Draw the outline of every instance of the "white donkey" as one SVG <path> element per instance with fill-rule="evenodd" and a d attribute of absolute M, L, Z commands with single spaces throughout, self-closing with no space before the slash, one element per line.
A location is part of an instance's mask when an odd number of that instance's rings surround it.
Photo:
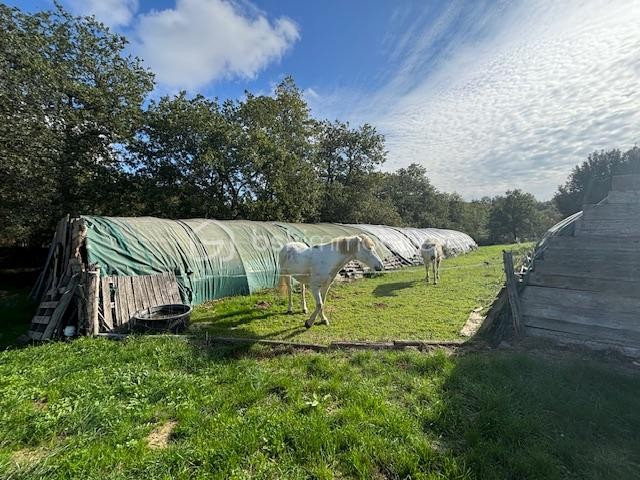
<path fill-rule="evenodd" d="M 304 325 L 308 328 L 312 327 L 318 315 L 326 325 L 330 324 L 324 312 L 324 305 L 329 287 L 340 270 L 350 261 L 355 259 L 378 271 L 383 269 L 383 262 L 375 251 L 374 242 L 367 236 L 363 234 L 355 236 L 338 238 L 328 243 L 320 244 L 310 247 L 303 243 L 297 242 L 291 242 L 284 245 L 279 254 L 280 275 L 279 290 L 283 293 L 288 289 L 288 313 L 292 313 L 292 279 L 296 279 L 301 284 L 303 313 L 307 313 L 305 294 L 305 285 L 310 288 L 316 304 L 315 309 Z"/>
<path fill-rule="evenodd" d="M 432 266 L 433 270 L 434 284 L 437 284 L 440 277 L 439 273 L 440 263 L 444 256 L 444 246 L 439 240 L 431 239 L 427 239 L 422 245 L 420 251 L 423 258 L 426 271 L 426 282 L 429 283 L 429 267 Z"/>

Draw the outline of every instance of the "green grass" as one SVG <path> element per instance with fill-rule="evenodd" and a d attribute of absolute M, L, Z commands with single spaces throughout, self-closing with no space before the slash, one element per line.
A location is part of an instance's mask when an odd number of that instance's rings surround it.
<path fill-rule="evenodd" d="M 14 479 L 263 478 L 324 478 L 631 479 L 640 476 L 640 378 L 616 372 L 611 365 L 568 353 L 555 358 L 536 353 L 493 352 L 451 356 L 445 353 L 385 352 L 279 353 L 263 348 L 239 349 L 207 348 L 186 341 L 156 337 L 143 337 L 117 342 L 94 338 L 0 352 L 0 478 Z M 170 420 L 177 422 L 166 448 L 151 449 L 147 435 Z"/>
<path fill-rule="evenodd" d="M 209 303 L 196 308 L 191 319 L 213 335 L 281 339 L 303 342 L 328 343 L 335 340 L 445 339 L 459 338 L 459 332 L 474 308 L 481 307 L 485 308 L 490 304 L 503 283 L 502 249 L 512 249 L 519 254 L 531 248 L 530 243 L 520 245 L 483 247 L 469 254 L 446 260 L 441 265 L 441 279 L 438 285 L 426 284 L 424 267 L 407 268 L 348 283 L 335 282 L 328 294 L 326 311 L 331 322 L 329 327 L 317 324 L 309 330 L 304 328 L 304 321 L 309 317 L 301 313 L 300 294 L 294 295 L 294 315 L 286 315 L 287 301 L 272 290 L 242 297 L 232 297 Z M 309 294 L 307 301 L 311 312 L 315 304 Z"/>
<path fill-rule="evenodd" d="M 632 479 L 640 477 L 640 377 L 636 370 L 616 368 L 622 360 L 545 349 L 478 352 L 452 355 L 443 350 L 425 354 L 415 351 L 297 353 L 258 346 L 238 348 L 208 347 L 199 340 L 152 337 L 135 337 L 121 342 L 83 338 L 70 342 L 57 342 L 0 352 L 0 479 L 28 479 L 313 478 L 548 479 Z M 330 302 L 333 324 L 298 333 L 304 317 L 282 315 L 285 305 L 271 293 L 224 300 L 196 310 L 195 317 L 216 333 L 321 341 L 336 339 L 429 338 L 454 338 L 472 308 L 486 304 L 501 284 L 500 247 L 487 247 L 473 254 L 445 262 L 439 287 L 422 285 L 422 270 L 411 269 L 334 288 Z M 29 314 L 20 294 L 3 307 L 9 319 Z M 167 425 L 175 425 L 162 448 L 153 448 L 149 435 Z"/>

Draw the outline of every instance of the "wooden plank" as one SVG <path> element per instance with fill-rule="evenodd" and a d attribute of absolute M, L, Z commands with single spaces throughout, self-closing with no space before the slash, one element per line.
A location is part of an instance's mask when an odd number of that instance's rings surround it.
<path fill-rule="evenodd" d="M 129 318 L 128 316 L 127 322 L 130 321 L 133 316 L 137 311 L 135 301 L 133 290 L 132 281 L 132 277 L 123 277 L 126 293 L 128 308 Z"/>
<path fill-rule="evenodd" d="M 637 269 L 629 269 L 623 264 L 617 264 L 613 263 L 602 265 L 592 265 L 581 262 L 571 263 L 570 258 L 562 262 L 556 261 L 537 261 L 534 268 L 538 273 L 571 276 L 589 276 L 593 278 L 614 280 L 619 279 L 625 281 L 640 281 L 640 271 Z"/>
<path fill-rule="evenodd" d="M 605 235 L 613 235 L 636 236 L 640 235 L 640 221 L 633 222 L 622 220 L 593 220 L 582 223 L 579 234 L 582 235 L 594 234 Z"/>
<path fill-rule="evenodd" d="M 152 278 L 154 289 L 156 296 L 156 298 L 160 300 L 162 304 L 167 304 L 171 303 L 169 298 L 166 294 L 164 287 L 164 284 L 161 279 L 161 275 L 154 275 Z"/>
<path fill-rule="evenodd" d="M 95 267 L 95 269 L 91 271 L 87 271 L 85 289 L 85 296 L 88 324 L 88 334 L 94 336 L 100 332 L 99 315 L 99 305 L 100 283 L 100 271 L 99 267 Z"/>
<path fill-rule="evenodd" d="M 135 307 L 131 285 L 130 277 L 126 276 L 121 277 L 122 287 L 124 294 L 124 298 L 126 305 L 127 317 L 123 319 L 123 325 L 129 324 L 128 323 L 135 312 Z"/>
<path fill-rule="evenodd" d="M 395 346 L 393 342 L 379 342 L 357 341 L 335 341 L 330 343 L 329 348 L 334 349 L 356 349 L 379 350 L 391 349 Z"/>
<path fill-rule="evenodd" d="M 149 307 L 157 306 L 161 304 L 161 300 L 159 301 L 157 297 L 153 287 L 152 276 L 144 276 L 142 278 L 144 287 L 147 293 L 149 301 Z"/>
<path fill-rule="evenodd" d="M 548 330 L 566 333 L 574 335 L 578 335 L 585 339 L 589 339 L 593 341 L 608 341 L 623 344 L 640 346 L 640 331 L 635 331 L 599 326 L 587 325 L 561 320 L 538 317 L 525 316 L 527 328 L 542 328 Z"/>
<path fill-rule="evenodd" d="M 134 309 L 133 312 L 134 314 L 140 310 L 143 309 L 145 304 L 148 304 L 148 300 L 146 298 L 146 292 L 143 290 L 141 288 L 140 276 L 133 276 L 128 278 L 130 278 L 131 286 L 131 290 L 133 298 L 133 305 Z"/>
<path fill-rule="evenodd" d="M 640 281 L 625 281 L 617 279 L 599 279 L 588 276 L 572 275 L 564 275 L 546 274 L 538 271 L 534 271 L 528 276 L 527 283 L 530 286 L 537 286 L 596 292 L 607 294 L 614 294 L 636 298 L 640 290 Z"/>
<path fill-rule="evenodd" d="M 41 336 L 41 340 L 45 340 L 51 338 L 57 329 L 62 318 L 66 311 L 68 306 L 72 299 L 78 283 L 78 277 L 73 277 L 67 288 L 60 299 L 58 307 L 54 311 L 51 316 L 51 319 Z"/>
<path fill-rule="evenodd" d="M 610 191 L 607 196 L 607 202 L 610 204 L 621 204 L 640 203 L 640 191 Z"/>
<path fill-rule="evenodd" d="M 51 319 L 50 315 L 45 316 L 41 315 L 37 315 L 32 318 L 31 322 L 37 324 L 47 324 L 49 323 Z"/>
<path fill-rule="evenodd" d="M 392 342 L 394 346 L 402 348 L 414 346 L 415 347 L 426 347 L 449 346 L 460 346 L 466 343 L 468 341 L 466 340 L 395 340 Z"/>
<path fill-rule="evenodd" d="M 600 326 L 609 328 L 630 330 L 640 332 L 640 326 L 637 321 L 638 317 L 637 313 L 629 313 L 598 311 L 590 309 L 579 308 L 568 305 L 554 305 L 526 302 L 524 306 L 523 314 L 528 317 L 535 317 L 556 320 L 585 325 L 591 327 L 596 327 Z"/>
<path fill-rule="evenodd" d="M 58 306 L 59 302 L 60 301 L 44 301 L 39 304 L 39 309 L 54 309 Z"/>
<path fill-rule="evenodd" d="M 626 297 L 613 294 L 605 295 L 586 291 L 535 286 L 528 286 L 522 294 L 522 299 L 524 303 L 534 303 L 553 306 L 560 305 L 593 311 L 626 313 L 629 312 L 640 312 L 640 298 Z"/>
<path fill-rule="evenodd" d="M 632 238 L 619 238 L 615 237 L 611 238 L 604 238 L 600 236 L 589 236 L 585 235 L 580 237 L 568 236 L 557 236 L 549 239 L 549 247 L 555 249 L 565 249 L 570 251 L 587 250 L 587 251 L 600 250 L 603 248 L 603 242 L 606 242 L 607 251 L 637 251 L 640 247 L 640 237 Z"/>
<path fill-rule="evenodd" d="M 147 303 L 144 308 L 148 308 L 155 305 L 155 294 L 152 287 L 149 275 L 139 276 L 140 287 L 144 290 Z"/>
<path fill-rule="evenodd" d="M 121 326 L 127 323 L 129 319 L 129 314 L 127 298 L 127 294 L 125 288 L 124 276 L 117 276 L 113 278 L 115 279 L 117 287 L 116 295 L 118 306 L 118 326 Z"/>
<path fill-rule="evenodd" d="M 175 303 L 174 302 L 173 296 L 171 292 L 171 287 L 169 274 L 165 273 L 163 273 L 160 278 L 163 289 L 163 297 L 167 300 L 165 301 L 169 304 Z"/>
<path fill-rule="evenodd" d="M 578 345 L 597 350 L 608 350 L 613 349 L 621 352 L 627 355 L 636 357 L 640 355 L 640 348 L 635 345 L 621 344 L 611 340 L 595 339 L 585 338 L 584 336 L 540 328 L 531 327 L 527 329 L 527 335 L 543 338 L 557 343 L 564 344 Z"/>
<path fill-rule="evenodd" d="M 640 204 L 602 204 L 583 209 L 583 221 L 599 220 L 625 220 L 636 221 L 640 215 Z"/>
<path fill-rule="evenodd" d="M 150 293 L 147 287 L 147 280 L 148 276 L 140 276 L 136 278 L 137 287 L 136 285 L 136 296 L 140 296 L 142 301 L 142 308 L 147 309 L 152 305 L 154 300 L 153 296 L 153 292 Z"/>
<path fill-rule="evenodd" d="M 511 308 L 513 327 L 516 335 L 522 335 L 523 331 L 522 324 L 521 307 L 518 292 L 518 286 L 514 271 L 512 252 L 503 251 L 503 261 L 506 278 L 506 284 L 509 301 Z"/>
<path fill-rule="evenodd" d="M 101 280 L 101 297 L 103 308 L 103 312 L 104 322 L 108 332 L 114 328 L 112 311 L 111 290 L 110 277 L 103 277 Z"/>
<path fill-rule="evenodd" d="M 182 302 L 180 295 L 179 289 L 175 275 L 172 273 L 168 273 L 169 290 L 171 297 L 172 303 L 178 304 Z"/>
<path fill-rule="evenodd" d="M 62 223 L 61 238 L 60 240 L 62 249 L 61 250 L 61 263 L 58 287 L 65 286 L 68 282 L 70 275 L 68 277 L 68 263 L 70 256 L 70 240 L 69 236 L 70 232 L 70 216 L 67 214 L 61 222 Z"/>
<path fill-rule="evenodd" d="M 624 175 L 616 175 L 612 176 L 611 181 L 611 191 L 640 191 L 640 174 L 626 174 Z"/>
<path fill-rule="evenodd" d="M 159 284 L 155 275 L 151 275 L 146 278 L 147 285 L 148 283 L 148 288 L 151 292 L 153 302 L 153 306 L 161 305 L 166 302 L 164 302 L 162 296 L 161 290 Z"/>
<path fill-rule="evenodd" d="M 630 264 L 640 265 L 640 250 L 635 250 L 631 249 L 625 250 L 608 250 L 606 243 L 602 243 L 600 249 L 595 250 L 575 249 L 572 251 L 566 249 L 554 248 L 550 248 L 544 251 L 543 256 L 543 261 L 547 260 L 563 262 L 570 264 L 579 262 L 593 264 L 604 263 L 603 267 L 609 264 L 625 265 Z"/>

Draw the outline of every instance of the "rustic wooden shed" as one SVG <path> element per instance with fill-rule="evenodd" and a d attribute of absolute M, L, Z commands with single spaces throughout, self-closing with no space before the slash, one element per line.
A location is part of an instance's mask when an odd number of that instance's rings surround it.
<path fill-rule="evenodd" d="M 634 356 L 640 355 L 640 175 L 613 176 L 610 192 L 604 200 L 594 205 L 585 205 L 582 212 L 560 225 L 537 246 L 532 265 L 524 280 L 525 285 L 520 298 L 524 324 L 528 335 L 541 336 L 568 343 L 578 343 L 601 349 L 615 349 Z"/>

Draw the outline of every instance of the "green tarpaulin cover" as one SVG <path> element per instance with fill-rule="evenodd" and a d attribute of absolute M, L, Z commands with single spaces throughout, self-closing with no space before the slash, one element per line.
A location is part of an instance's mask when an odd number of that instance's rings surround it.
<path fill-rule="evenodd" d="M 383 260 L 410 255 L 407 239 L 397 232 L 380 238 L 375 234 L 383 232 L 370 227 L 366 230 L 356 225 L 324 224 L 304 224 L 244 221 L 221 221 L 205 219 L 169 220 L 147 217 L 127 218 L 83 216 L 87 230 L 87 261 L 99 265 L 103 276 L 124 275 L 142 275 L 175 272 L 184 302 L 195 304 L 227 296 L 245 294 L 276 286 L 278 278 L 278 253 L 283 245 L 291 241 L 300 241 L 310 245 L 327 242 L 337 237 L 366 233 L 376 242 L 376 250 Z M 471 238 L 459 232 L 453 233 L 467 237 L 470 249 L 476 244 Z"/>

